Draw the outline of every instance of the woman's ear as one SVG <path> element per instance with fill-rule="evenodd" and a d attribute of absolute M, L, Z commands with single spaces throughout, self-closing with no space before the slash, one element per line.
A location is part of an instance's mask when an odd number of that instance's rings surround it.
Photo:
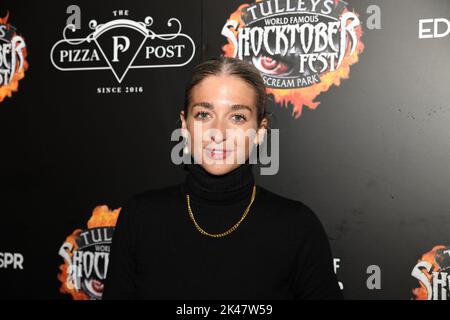
<path fill-rule="evenodd" d="M 187 128 L 187 123 L 185 114 L 184 110 L 181 110 L 180 112 L 181 130 L 181 134 L 183 138 L 184 142 L 183 150 L 183 154 L 185 155 L 189 154 L 190 151 L 189 146 L 189 132 Z"/>
<path fill-rule="evenodd" d="M 257 131 L 257 133 L 255 136 L 254 144 L 261 145 L 264 140 L 264 137 L 267 131 L 268 125 L 268 120 L 267 118 L 263 118 Z"/>
<path fill-rule="evenodd" d="M 184 110 L 181 110 L 180 113 L 181 128 L 184 130 L 182 131 L 187 130 L 187 125 L 186 116 Z"/>

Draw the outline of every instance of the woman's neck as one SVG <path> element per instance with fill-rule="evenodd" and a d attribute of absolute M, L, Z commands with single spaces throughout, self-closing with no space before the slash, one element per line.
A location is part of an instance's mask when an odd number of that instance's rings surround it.
<path fill-rule="evenodd" d="M 193 201 L 199 202 L 212 205 L 220 205 L 233 204 L 241 202 L 246 202 L 250 197 L 252 192 L 252 188 L 255 182 L 252 169 L 252 165 L 247 162 L 235 169 L 223 175 L 214 175 L 208 172 L 199 164 L 185 164 L 185 169 L 188 173 L 183 185 L 186 193 L 188 193 Z"/>

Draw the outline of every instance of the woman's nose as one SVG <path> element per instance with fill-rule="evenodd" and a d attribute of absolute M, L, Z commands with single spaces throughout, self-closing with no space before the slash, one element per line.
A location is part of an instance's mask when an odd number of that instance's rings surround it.
<path fill-rule="evenodd" d="M 211 140 L 215 142 L 216 143 L 220 143 L 226 140 L 226 138 L 224 133 L 220 131 L 215 131 L 211 136 Z"/>
<path fill-rule="evenodd" d="M 212 128 L 214 130 L 211 130 L 210 139 L 216 143 L 220 143 L 226 140 L 226 130 L 225 126 L 221 124 L 218 124 Z"/>

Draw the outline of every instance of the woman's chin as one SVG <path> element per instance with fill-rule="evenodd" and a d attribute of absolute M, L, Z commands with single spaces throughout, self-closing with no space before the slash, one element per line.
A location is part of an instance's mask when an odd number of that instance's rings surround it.
<path fill-rule="evenodd" d="M 235 164 L 221 163 L 223 164 L 216 163 L 210 164 L 206 163 L 203 163 L 202 166 L 208 173 L 215 175 L 223 175 L 234 170 L 235 169 L 241 165 L 239 164 Z"/>

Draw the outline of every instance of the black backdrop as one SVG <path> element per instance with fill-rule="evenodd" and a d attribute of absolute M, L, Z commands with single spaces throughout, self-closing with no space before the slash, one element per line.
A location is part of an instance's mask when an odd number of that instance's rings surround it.
<path fill-rule="evenodd" d="M 23 269 L 0 268 L 0 286 L 5 297 L 67 299 L 71 296 L 60 292 L 59 267 L 64 261 L 58 253 L 63 242 L 76 229 L 85 228 L 94 208 L 103 204 L 114 210 L 135 192 L 182 182 L 183 169 L 170 161 L 172 130 L 179 126 L 178 116 L 183 100 L 183 91 L 192 66 L 204 59 L 222 54 L 221 48 L 227 41 L 221 34 L 224 23 L 244 1 L 203 0 L 181 1 L 1 1 L 0 16 L 10 15 L 8 21 L 26 41 L 29 67 L 19 85 L 19 90 L 0 103 L 0 177 L 1 211 L 0 252 L 19 253 L 24 257 Z M 304 107 L 301 118 L 292 117 L 292 108 L 269 103 L 276 120 L 274 126 L 280 129 L 280 169 L 277 175 L 256 177 L 261 185 L 285 196 L 303 201 L 315 210 L 328 232 L 335 258 L 339 259 L 338 278 L 343 284 L 345 297 L 357 299 L 413 299 L 412 289 L 420 285 L 410 274 L 422 255 L 438 245 L 448 245 L 450 220 L 449 206 L 450 112 L 450 36 L 434 39 L 418 39 L 419 19 L 439 18 L 450 19 L 450 2 L 443 0 L 354 1 L 349 1 L 348 9 L 359 13 L 363 26 L 364 51 L 360 54 L 358 63 L 351 66 L 350 77 L 319 95 L 320 105 L 314 110 Z M 50 57 L 51 48 L 62 36 L 68 15 L 65 10 L 74 3 L 81 8 L 81 37 L 89 34 L 88 22 L 93 19 L 100 23 L 113 20 L 112 10 L 127 9 L 131 20 L 143 21 L 146 16 L 153 16 L 155 30 L 161 33 L 168 31 L 167 21 L 174 16 L 181 22 L 183 33 L 190 36 L 195 44 L 195 56 L 186 66 L 130 70 L 120 85 L 110 70 L 62 72 L 53 66 Z M 98 94 L 97 88 L 118 86 L 143 87 L 143 92 L 130 94 Z M 381 7 L 381 28 L 372 30 L 366 27 L 369 5 Z M 380 288 L 367 288 L 367 268 L 372 265 L 379 266 L 381 273 Z"/>

